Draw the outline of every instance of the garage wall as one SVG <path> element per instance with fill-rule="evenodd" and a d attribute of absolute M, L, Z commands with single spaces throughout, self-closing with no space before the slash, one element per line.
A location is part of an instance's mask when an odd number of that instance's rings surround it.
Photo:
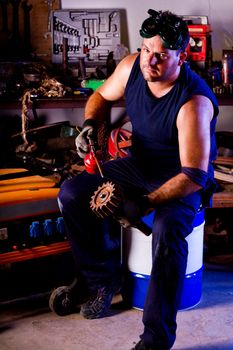
<path fill-rule="evenodd" d="M 233 0 L 198 0 L 200 1 L 187 0 L 183 1 L 179 0 L 159 0 L 155 1 L 147 0 L 140 1 L 130 0 L 79 0 L 61 0 L 61 5 L 62 9 L 75 8 L 119 8 L 125 10 L 125 16 L 122 33 L 123 33 L 123 42 L 128 44 L 129 52 L 134 52 L 140 46 L 141 40 L 139 34 L 139 27 L 142 21 L 146 18 L 148 9 L 153 8 L 157 10 L 169 10 L 181 15 L 203 15 L 208 16 L 212 29 L 213 60 L 221 60 L 222 54 L 222 49 L 232 49 L 233 45 L 233 24 L 232 20 L 233 8 Z"/>
<path fill-rule="evenodd" d="M 203 15 L 208 16 L 209 22 L 211 25 L 212 31 L 211 35 L 212 39 L 213 60 L 222 60 L 222 49 L 233 49 L 233 23 L 232 19 L 233 11 L 233 0 L 198 0 L 200 1 L 187 0 L 183 1 L 179 0 L 159 0 L 155 1 L 147 0 L 140 1 L 130 0 L 72 0 L 62 0 L 61 5 L 62 9 L 66 9 L 73 8 L 80 9 L 84 8 L 88 9 L 93 8 L 118 8 L 123 10 L 124 16 L 122 26 L 122 40 L 127 46 L 131 52 L 135 52 L 141 43 L 141 39 L 139 35 L 139 28 L 141 23 L 147 16 L 147 11 L 150 7 L 156 10 L 168 10 L 181 15 Z M 233 106 L 220 106 L 220 115 L 217 126 L 217 130 L 233 131 Z"/>

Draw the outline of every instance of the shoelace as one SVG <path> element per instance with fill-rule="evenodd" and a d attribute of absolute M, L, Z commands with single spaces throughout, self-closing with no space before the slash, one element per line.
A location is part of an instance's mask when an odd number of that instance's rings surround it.
<path fill-rule="evenodd" d="M 104 287 L 99 289 L 98 288 L 97 294 L 90 297 L 89 301 L 88 299 L 88 304 L 92 304 L 93 302 L 97 302 L 97 303 L 102 301 L 103 300 L 104 302 L 105 297 L 109 295 L 111 292 L 112 291 L 108 290 Z"/>

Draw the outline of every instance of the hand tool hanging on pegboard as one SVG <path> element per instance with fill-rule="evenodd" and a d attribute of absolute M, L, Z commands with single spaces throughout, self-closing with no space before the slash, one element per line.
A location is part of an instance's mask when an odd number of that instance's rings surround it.
<path fill-rule="evenodd" d="M 8 13 L 7 8 L 8 0 L 1 0 L 0 3 L 1 8 L 2 12 L 2 26 L 1 30 L 3 34 L 4 33 L 9 34 L 8 23 Z"/>
<path fill-rule="evenodd" d="M 22 6 L 24 14 L 24 49 L 25 55 L 26 57 L 30 56 L 32 51 L 31 42 L 31 37 L 30 18 L 30 12 L 32 9 L 32 5 L 28 4 L 28 2 L 29 1 L 25 0 L 22 2 Z"/>
<path fill-rule="evenodd" d="M 51 38 L 52 32 L 51 34 L 52 22 L 52 16 L 53 4 L 55 0 L 47 0 L 43 1 L 47 4 L 48 10 L 48 18 L 47 31 L 44 35 L 44 36 L 46 39 L 49 35 Z"/>
<path fill-rule="evenodd" d="M 12 39 L 13 39 L 17 40 L 19 37 L 19 7 L 21 0 L 10 0 L 10 2 L 12 6 L 13 10 L 12 15 L 13 16 L 12 21 L 13 25 L 12 30 Z"/>

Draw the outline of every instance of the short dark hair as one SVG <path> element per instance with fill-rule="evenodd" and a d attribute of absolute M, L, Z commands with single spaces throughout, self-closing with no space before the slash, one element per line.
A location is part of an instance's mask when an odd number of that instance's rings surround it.
<path fill-rule="evenodd" d="M 188 27 L 185 21 L 180 17 L 169 11 L 163 11 L 165 12 L 160 11 L 158 12 L 152 9 L 148 10 L 149 17 L 143 21 L 140 31 L 140 35 L 144 38 L 150 38 L 158 34 L 162 39 L 164 43 L 165 48 L 173 50 L 185 50 L 188 45 L 190 36 L 189 37 L 189 32 Z"/>

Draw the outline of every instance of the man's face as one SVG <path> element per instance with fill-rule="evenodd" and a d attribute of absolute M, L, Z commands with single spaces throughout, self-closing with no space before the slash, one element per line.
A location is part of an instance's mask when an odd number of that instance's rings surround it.
<path fill-rule="evenodd" d="M 186 56 L 185 52 L 180 52 L 164 48 L 163 43 L 159 35 L 157 35 L 148 39 L 144 38 L 142 43 L 140 57 L 140 67 L 145 80 L 149 82 L 163 81 L 176 79 L 179 72 L 180 67 L 184 60 Z"/>

